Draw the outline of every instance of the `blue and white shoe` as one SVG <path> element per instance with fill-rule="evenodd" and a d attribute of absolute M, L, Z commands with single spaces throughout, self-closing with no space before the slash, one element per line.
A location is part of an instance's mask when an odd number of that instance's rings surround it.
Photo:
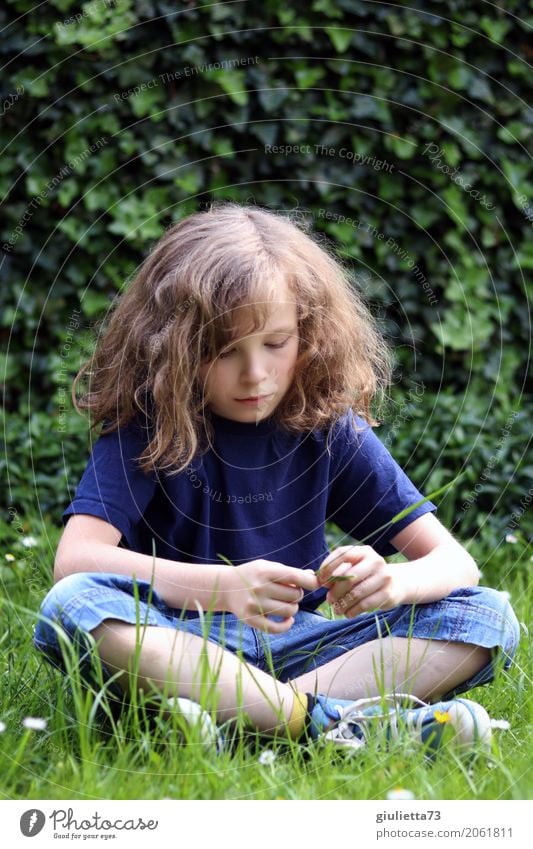
<path fill-rule="evenodd" d="M 337 707 L 339 718 L 335 726 L 324 733 L 324 739 L 337 745 L 359 749 L 365 746 L 370 738 L 381 731 L 387 741 L 394 740 L 406 733 L 433 753 L 442 745 L 443 739 L 450 739 L 462 749 L 475 749 L 490 751 L 491 725 L 489 716 L 481 705 L 467 699 L 457 699 L 429 704 L 411 695 L 405 694 L 392 694 L 373 698 L 361 699 L 350 704 Z"/>

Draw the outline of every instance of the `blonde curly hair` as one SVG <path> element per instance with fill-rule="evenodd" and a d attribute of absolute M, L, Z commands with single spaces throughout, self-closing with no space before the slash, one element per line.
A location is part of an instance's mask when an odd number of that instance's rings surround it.
<path fill-rule="evenodd" d="M 175 475 L 184 470 L 195 456 L 205 450 L 214 437 L 199 372 L 201 364 L 214 360 L 223 347 L 233 340 L 232 316 L 237 307 L 248 306 L 255 331 L 265 325 L 269 309 L 269 296 L 277 280 L 285 279 L 297 305 L 299 348 L 292 384 L 272 415 L 279 425 L 294 433 L 324 427 L 351 409 L 372 425 L 376 424 L 371 412 L 371 403 L 383 394 L 390 381 L 393 357 L 348 273 L 330 249 L 309 234 L 310 225 L 295 213 L 275 213 L 254 206 L 223 202 L 189 216 L 169 228 L 145 259 L 127 290 L 118 299 L 109 319 L 105 319 L 93 354 L 76 375 L 71 392 L 77 412 L 88 411 L 92 428 L 105 423 L 102 433 L 109 433 L 128 423 L 140 413 L 150 417 L 150 441 L 139 459 L 142 470 L 164 469 Z"/>

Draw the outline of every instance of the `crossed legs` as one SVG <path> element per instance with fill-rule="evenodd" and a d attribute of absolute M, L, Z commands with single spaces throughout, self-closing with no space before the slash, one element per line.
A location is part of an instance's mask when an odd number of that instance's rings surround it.
<path fill-rule="evenodd" d="M 307 692 L 325 693 L 333 697 L 354 700 L 387 692 L 398 692 L 409 693 L 425 700 L 434 700 L 452 690 L 481 670 L 490 660 L 490 650 L 473 645 L 462 643 L 389 636 L 365 644 L 350 650 L 340 657 L 297 678 L 293 682 L 297 689 Z"/>
<path fill-rule="evenodd" d="M 373 641 L 348 651 L 342 656 L 285 683 L 242 661 L 234 654 L 211 642 L 185 632 L 158 626 L 148 626 L 142 631 L 140 647 L 136 647 L 137 631 L 136 626 L 108 618 L 92 631 L 102 662 L 112 674 L 121 671 L 116 681 L 127 692 L 132 686 L 132 671 L 135 665 L 137 687 L 147 692 L 164 691 L 167 696 L 183 696 L 199 702 L 216 680 L 216 711 L 219 722 L 235 717 L 243 709 L 259 731 L 272 731 L 290 719 L 294 691 L 320 693 L 343 699 L 355 699 L 387 692 L 409 692 L 423 699 L 431 699 L 450 691 L 479 671 L 491 659 L 489 650 L 469 644 L 389 637 Z"/>
<path fill-rule="evenodd" d="M 251 665 L 243 663 L 236 655 L 198 636 L 174 629 L 157 626 L 148 626 L 143 631 L 140 650 L 136 661 L 136 627 L 117 620 L 107 619 L 91 632 L 97 642 L 101 660 L 112 674 L 123 670 L 117 681 L 123 690 L 128 691 L 133 685 L 134 676 L 131 671 L 136 667 L 136 686 L 147 693 L 159 691 L 170 697 L 180 696 L 203 702 L 209 691 L 215 698 L 217 718 L 221 722 L 237 716 L 240 709 L 244 709 L 259 730 L 275 729 L 284 716 L 288 721 L 292 709 L 293 689 Z M 210 683 L 216 681 L 216 688 Z"/>

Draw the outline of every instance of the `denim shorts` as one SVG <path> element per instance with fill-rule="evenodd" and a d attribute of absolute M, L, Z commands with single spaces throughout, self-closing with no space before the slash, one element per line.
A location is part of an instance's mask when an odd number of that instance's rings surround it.
<path fill-rule="evenodd" d="M 90 676 L 88 661 L 90 654 L 84 635 L 97 627 L 103 621 L 110 618 L 132 624 L 168 627 L 185 631 L 221 645 L 255 667 L 274 675 L 280 681 L 289 681 L 342 655 L 352 649 L 381 637 L 392 636 L 465 643 L 493 649 L 491 662 L 452 692 L 459 693 L 493 680 L 496 663 L 508 669 L 519 641 L 519 624 L 505 594 L 486 587 L 468 587 L 455 590 L 442 600 L 433 603 L 404 605 L 389 610 L 362 614 L 352 619 L 330 619 L 316 611 L 299 610 L 293 626 L 283 634 L 270 635 L 248 626 L 229 613 L 185 613 L 167 606 L 148 582 L 117 574 L 101 573 L 75 573 L 59 581 L 45 597 L 34 633 L 34 645 L 53 664 L 64 672 L 62 644 L 65 639 L 78 650 L 82 676 Z"/>

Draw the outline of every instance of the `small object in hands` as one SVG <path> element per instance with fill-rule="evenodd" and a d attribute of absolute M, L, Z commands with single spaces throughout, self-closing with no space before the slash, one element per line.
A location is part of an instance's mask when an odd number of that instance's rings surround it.
<path fill-rule="evenodd" d="M 350 581 L 352 577 L 352 576 L 347 575 L 345 576 L 331 576 L 331 577 L 327 579 L 327 583 L 335 583 L 341 581 Z"/>

